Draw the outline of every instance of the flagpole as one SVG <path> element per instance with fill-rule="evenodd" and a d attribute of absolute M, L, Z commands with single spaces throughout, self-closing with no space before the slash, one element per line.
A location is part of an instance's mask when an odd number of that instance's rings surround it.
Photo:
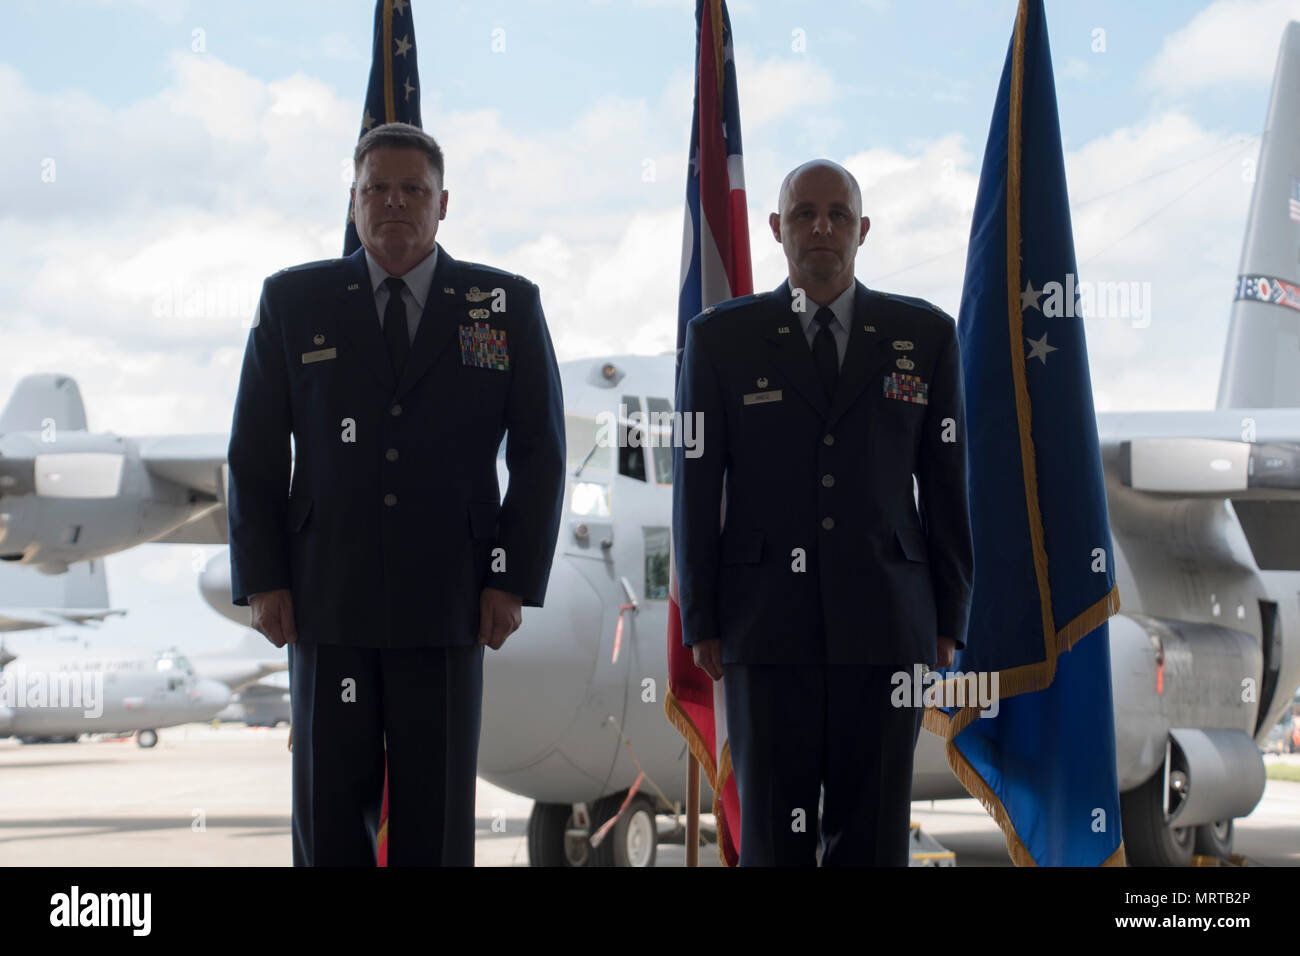
<path fill-rule="evenodd" d="M 686 867 L 698 867 L 699 835 L 700 773 L 699 763 L 693 754 L 688 754 L 686 846 Z"/>

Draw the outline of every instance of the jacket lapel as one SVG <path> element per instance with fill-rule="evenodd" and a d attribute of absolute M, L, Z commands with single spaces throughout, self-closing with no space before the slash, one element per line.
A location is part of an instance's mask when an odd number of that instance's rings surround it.
<path fill-rule="evenodd" d="M 344 260 L 344 280 L 337 296 L 344 308 L 341 332 L 353 351 L 361 356 L 389 393 L 395 385 L 390 359 L 380 326 L 363 247 Z"/>
<path fill-rule="evenodd" d="M 401 380 L 396 389 L 394 398 L 399 398 L 407 392 L 434 363 L 445 349 L 457 336 L 457 324 L 453 318 L 453 308 L 457 303 L 459 268 L 457 262 L 439 245 L 434 272 L 414 341 Z M 450 294 L 444 289 L 452 289 Z"/>
<path fill-rule="evenodd" d="M 856 289 L 854 299 L 853 322 L 849 332 L 848 345 L 827 418 L 827 428 L 831 427 L 852 405 L 864 389 L 876 380 L 882 369 L 894 355 L 892 344 L 894 336 L 887 309 L 882 308 L 879 296 L 855 279 Z"/>
<path fill-rule="evenodd" d="M 768 300 L 771 304 L 764 336 L 772 347 L 770 351 L 792 387 L 822 416 L 826 416 L 828 403 L 807 342 L 800 315 L 791 309 L 792 298 L 788 278 L 771 295 Z"/>

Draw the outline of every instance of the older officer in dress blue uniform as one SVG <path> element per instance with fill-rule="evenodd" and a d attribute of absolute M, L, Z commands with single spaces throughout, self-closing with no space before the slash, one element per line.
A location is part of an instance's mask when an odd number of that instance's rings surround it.
<path fill-rule="evenodd" d="M 725 676 L 727 726 L 741 804 L 741 865 L 815 865 L 819 788 L 822 793 L 822 865 L 907 865 L 912 762 L 922 708 L 892 706 L 898 673 L 911 678 L 913 663 L 951 665 L 955 647 L 964 647 L 973 563 L 967 507 L 964 417 L 958 346 L 953 319 L 922 300 L 871 291 L 854 278 L 854 258 L 869 229 L 855 179 L 835 163 L 814 160 L 788 175 L 770 226 L 787 255 L 790 278 L 774 291 L 730 300 L 689 321 L 677 397 L 678 412 L 701 416 L 702 454 L 692 458 L 676 447 L 673 527 L 684 634 L 698 664 L 715 680 Z M 725 524 L 719 532 L 719 505 L 725 487 Z"/>
<path fill-rule="evenodd" d="M 252 625 L 289 653 L 293 724 L 293 857 L 295 865 L 373 865 L 387 754 L 390 864 L 473 865 L 475 788 L 484 647 L 498 649 L 521 622 L 521 605 L 542 605 L 558 532 L 565 456 L 561 384 L 536 285 L 516 275 L 454 259 L 434 241 L 447 207 L 441 150 L 430 136 L 406 124 L 387 124 L 368 132 L 356 146 L 352 209 L 363 248 L 350 257 L 298 265 L 267 278 L 246 350 L 230 438 L 228 499 L 234 603 L 252 605 Z M 501 501 L 496 468 L 498 447 L 507 432 L 508 493 Z M 291 480 L 289 435 L 296 443 Z"/>

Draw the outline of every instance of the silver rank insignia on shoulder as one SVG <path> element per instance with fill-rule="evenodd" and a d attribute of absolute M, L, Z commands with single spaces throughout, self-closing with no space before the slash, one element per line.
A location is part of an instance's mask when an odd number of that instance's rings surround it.
<path fill-rule="evenodd" d="M 313 343 L 318 346 L 323 344 L 325 340 L 324 336 L 320 333 L 316 333 L 313 337 Z"/>
<path fill-rule="evenodd" d="M 356 291 L 361 287 L 356 283 L 352 283 L 347 286 L 347 291 Z"/>
<path fill-rule="evenodd" d="M 865 332 L 873 333 L 876 332 L 876 328 L 872 325 L 864 325 L 863 328 Z"/>
<path fill-rule="evenodd" d="M 906 370 L 911 370 L 915 368 L 915 363 L 906 357 L 897 358 L 896 364 L 899 369 Z"/>
<path fill-rule="evenodd" d="M 488 319 L 490 315 L 489 309 L 479 308 L 469 309 L 469 316 L 474 319 Z"/>
<path fill-rule="evenodd" d="M 471 286 L 466 295 L 467 301 L 478 303 L 491 297 L 491 293 L 480 291 L 477 286 Z"/>
<path fill-rule="evenodd" d="M 891 343 L 894 349 L 900 351 L 909 351 L 914 349 L 914 343 L 906 340 L 895 340 Z"/>
<path fill-rule="evenodd" d="M 756 386 L 760 389 L 766 389 L 769 380 L 765 377 L 759 377 L 756 382 Z"/>
<path fill-rule="evenodd" d="M 715 306 L 709 306 L 703 310 L 703 314 L 712 314 L 715 310 Z"/>

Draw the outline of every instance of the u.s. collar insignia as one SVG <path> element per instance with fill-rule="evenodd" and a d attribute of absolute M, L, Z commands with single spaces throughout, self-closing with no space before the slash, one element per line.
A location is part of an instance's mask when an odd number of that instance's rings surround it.
<path fill-rule="evenodd" d="M 482 308 L 469 309 L 469 316 L 473 319 L 485 319 L 489 318 L 490 313 L 488 309 Z"/>
<path fill-rule="evenodd" d="M 777 329 L 778 334 L 789 334 L 790 330 L 789 326 L 782 326 Z"/>
<path fill-rule="evenodd" d="M 455 293 L 455 289 L 451 287 L 443 287 L 443 294 L 454 295 Z"/>
<path fill-rule="evenodd" d="M 760 389 L 766 389 L 769 380 L 765 377 L 759 377 L 756 382 L 756 386 Z"/>
<path fill-rule="evenodd" d="M 477 286 L 471 286 L 466 295 L 467 301 L 478 303 L 491 297 L 491 293 L 480 291 Z"/>
<path fill-rule="evenodd" d="M 893 349 L 900 351 L 908 351 L 914 349 L 914 343 L 907 340 L 893 340 L 892 345 Z"/>
<path fill-rule="evenodd" d="M 915 366 L 914 362 L 904 357 L 897 359 L 896 364 L 898 368 L 905 370 L 912 370 Z"/>
<path fill-rule="evenodd" d="M 313 337 L 313 343 L 318 346 L 324 344 L 325 338 L 321 333 L 316 333 Z"/>
<path fill-rule="evenodd" d="M 358 283 L 352 283 L 347 286 L 347 291 L 357 291 L 360 287 Z"/>
<path fill-rule="evenodd" d="M 872 333 L 876 332 L 876 328 L 872 325 L 864 325 L 863 327 L 864 331 Z"/>

